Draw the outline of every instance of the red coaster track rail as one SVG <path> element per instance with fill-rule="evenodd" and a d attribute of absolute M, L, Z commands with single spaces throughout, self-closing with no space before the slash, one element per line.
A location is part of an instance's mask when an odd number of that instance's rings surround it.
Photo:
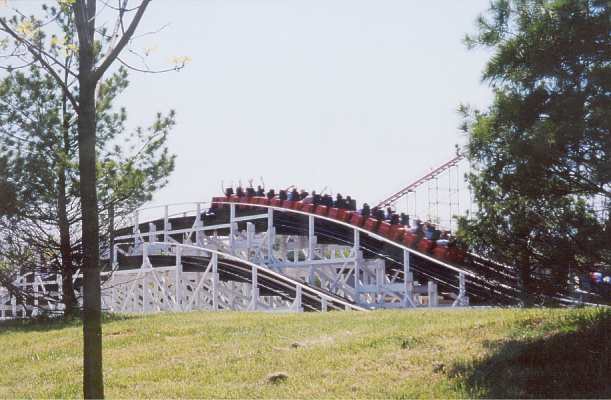
<path fill-rule="evenodd" d="M 410 184 L 398 192 L 394 194 L 377 204 L 377 207 L 381 208 L 389 206 L 395 203 L 410 192 L 414 190 L 419 186 L 424 183 L 434 178 L 450 168 L 456 166 L 464 157 L 464 155 L 458 154 L 457 156 Z"/>

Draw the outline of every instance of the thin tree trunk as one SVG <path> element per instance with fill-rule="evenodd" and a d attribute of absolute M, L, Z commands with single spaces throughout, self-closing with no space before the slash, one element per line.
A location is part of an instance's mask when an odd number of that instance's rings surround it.
<path fill-rule="evenodd" d="M 67 215 L 66 172 L 65 164 L 66 160 L 62 158 L 59 163 L 58 174 L 58 221 L 60 237 L 60 250 L 62 261 L 62 268 L 61 272 L 62 280 L 62 299 L 64 306 L 64 317 L 68 318 L 74 315 L 75 307 L 75 300 L 72 274 L 73 276 L 73 262 L 70 232 L 70 226 Z M 63 113 L 63 145 L 64 157 L 68 156 L 70 147 L 69 136 L 69 118 L 67 114 L 67 99 L 64 94 L 62 111 Z"/>
<path fill-rule="evenodd" d="M 85 398 L 104 398 L 102 359 L 101 293 L 99 242 L 99 222 L 97 206 L 96 177 L 96 122 L 95 95 L 96 83 L 93 77 L 94 64 L 95 60 L 93 35 L 95 24 L 95 2 L 88 2 L 86 15 L 88 19 L 85 24 L 86 33 L 80 37 L 79 56 L 79 107 L 78 130 L 80 185 L 82 220 L 83 263 L 83 324 L 84 346 L 84 364 L 83 389 Z"/>
<path fill-rule="evenodd" d="M 114 206 L 113 200 L 111 200 L 108 211 L 108 235 L 109 257 L 109 267 L 112 269 L 115 261 L 114 256 L 114 221 L 115 217 Z"/>
<path fill-rule="evenodd" d="M 60 167 L 60 173 L 58 185 L 59 192 L 58 195 L 58 217 L 60 240 L 60 248 L 62 267 L 61 271 L 62 281 L 62 301 L 64 305 L 64 316 L 69 317 L 73 315 L 75 310 L 75 300 L 72 274 L 73 276 L 73 265 L 72 250 L 66 208 L 66 188 L 65 171 L 63 167 Z"/>
<path fill-rule="evenodd" d="M 99 223 L 97 209 L 96 176 L 96 144 L 95 87 L 88 82 L 81 81 L 80 88 L 80 113 L 78 122 L 79 136 L 79 158 L 81 203 L 83 222 L 83 301 L 84 367 L 84 398 L 103 398 L 102 345 L 101 306 L 101 289 L 99 251 Z"/>

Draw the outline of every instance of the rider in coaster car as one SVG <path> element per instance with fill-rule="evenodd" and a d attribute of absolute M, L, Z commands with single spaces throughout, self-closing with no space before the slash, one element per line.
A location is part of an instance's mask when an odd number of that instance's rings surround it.
<path fill-rule="evenodd" d="M 351 196 L 347 196 L 345 200 L 345 208 L 351 211 L 356 211 L 356 200 L 352 199 Z"/>
<path fill-rule="evenodd" d="M 393 213 L 389 221 L 391 225 L 396 225 L 400 223 L 399 215 L 395 213 Z"/>
<path fill-rule="evenodd" d="M 333 206 L 337 208 L 345 208 L 345 201 L 340 193 L 337 193 L 336 198 L 334 202 Z"/>
<path fill-rule="evenodd" d="M 405 213 L 401 213 L 400 218 L 400 223 L 405 226 L 408 227 L 410 226 L 410 219 L 409 215 Z"/>
<path fill-rule="evenodd" d="M 362 208 L 360 212 L 361 216 L 365 217 L 363 218 L 368 218 L 371 214 L 371 210 L 369 205 L 366 203 L 364 203 Z"/>

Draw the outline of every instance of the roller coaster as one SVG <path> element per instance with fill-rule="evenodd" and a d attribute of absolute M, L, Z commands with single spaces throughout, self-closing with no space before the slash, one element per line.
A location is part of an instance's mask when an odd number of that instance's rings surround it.
<path fill-rule="evenodd" d="M 201 310 L 238 310 L 283 312 L 298 311 L 367 310 L 385 308 L 458 307 L 485 305 L 513 305 L 519 302 L 518 281 L 515 269 L 467 252 L 456 246 L 438 243 L 416 234 L 408 226 L 362 215 L 355 210 L 270 196 L 251 195 L 214 197 L 211 202 L 183 203 L 135 210 L 128 225 L 115 231 L 103 276 L 102 301 L 105 311 L 135 313 Z M 0 319 L 34 316 L 43 309 L 58 311 L 62 304 L 48 300 L 61 294 L 61 283 L 56 275 L 31 273 L 18 277 L 14 287 L 29 287 L 36 295 L 29 301 L 20 301 L 6 288 L 0 290 Z M 458 158 L 432 171 L 423 179 L 381 202 L 386 207 L 458 164 Z M 77 272 L 73 278 L 78 291 L 80 276 Z M 558 294 L 558 301 L 573 301 Z"/>

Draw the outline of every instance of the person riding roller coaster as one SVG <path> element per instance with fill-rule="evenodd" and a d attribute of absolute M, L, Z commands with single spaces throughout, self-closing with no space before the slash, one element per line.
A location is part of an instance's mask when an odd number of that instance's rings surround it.
<path fill-rule="evenodd" d="M 371 214 L 371 210 L 369 205 L 366 203 L 364 203 L 362 208 L 360 212 L 361 216 L 365 217 L 363 218 L 368 218 Z"/>
<path fill-rule="evenodd" d="M 364 202 L 361 209 L 357 212 L 356 201 L 349 196 L 344 197 L 339 193 L 333 198 L 329 194 L 321 195 L 314 191 L 310 194 L 304 190 L 299 190 L 293 186 L 288 189 L 279 190 L 278 195 L 272 188 L 265 194 L 264 189 L 259 185 L 256 190 L 250 187 L 245 190 L 240 186 L 235 188 L 235 194 L 239 197 L 266 197 L 269 202 L 275 199 L 283 201 L 289 200 L 295 203 L 299 202 L 314 206 L 313 210 L 317 210 L 318 206 L 325 206 L 328 210 L 320 210 L 326 216 L 327 211 L 332 209 L 352 211 L 346 215 L 358 215 L 361 222 L 356 224 L 360 224 L 372 217 L 380 222 L 388 223 L 393 227 L 392 240 L 399 241 L 419 250 L 453 262 L 464 258 L 464 252 L 455 249 L 457 239 L 450 235 L 449 231 L 441 231 L 429 221 L 424 223 L 416 218 L 413 228 L 410 223 L 410 216 L 404 213 L 398 214 L 389 207 L 385 211 L 377 207 L 370 208 L 368 204 Z M 233 196 L 234 188 L 226 188 L 225 193 L 226 197 Z M 383 226 L 377 223 L 372 230 L 377 231 L 377 226 Z M 406 232 L 404 238 L 402 232 Z M 422 247 L 418 246 L 422 241 Z M 384 236 L 389 235 L 384 232 Z M 411 239 L 407 236 L 411 235 Z"/>

